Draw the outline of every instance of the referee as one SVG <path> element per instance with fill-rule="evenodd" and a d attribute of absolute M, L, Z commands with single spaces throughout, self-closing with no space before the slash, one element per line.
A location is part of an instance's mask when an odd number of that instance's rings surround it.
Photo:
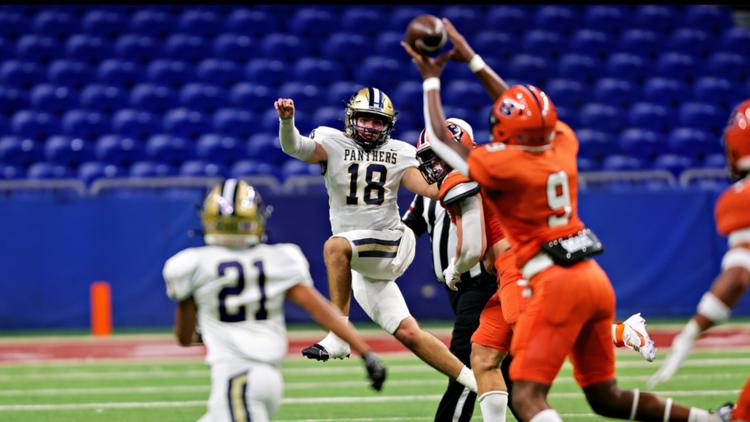
<path fill-rule="evenodd" d="M 451 352 L 470 368 L 471 336 L 478 327 L 480 313 L 489 299 L 496 291 L 498 286 L 495 275 L 487 272 L 481 260 L 461 275 L 461 281 L 456 284 L 457 292 L 445 286 L 455 317 L 450 346 Z M 433 270 L 437 281 L 445 284 L 444 272 L 453 260 L 456 253 L 458 240 L 457 227 L 451 221 L 450 215 L 438 200 L 416 195 L 401 220 L 418 236 L 428 232 L 432 244 Z M 472 417 L 477 395 L 456 381 L 451 379 L 435 413 L 435 422 L 469 421 Z M 503 361 L 501 368 L 510 393 L 511 386 L 508 371 L 511 359 L 508 355 Z"/>

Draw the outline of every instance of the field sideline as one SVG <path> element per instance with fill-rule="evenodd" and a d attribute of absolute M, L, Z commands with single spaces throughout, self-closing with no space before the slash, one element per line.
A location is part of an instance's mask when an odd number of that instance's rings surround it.
<path fill-rule="evenodd" d="M 20 336 L 0 338 L 0 421 L 194 421 L 203 414 L 210 387 L 208 367 L 202 362 L 203 347 L 178 348 L 169 334 L 157 334 L 118 335 L 105 339 L 95 339 L 87 336 L 33 337 Z M 430 421 L 447 379 L 407 352 L 398 344 L 375 330 L 365 330 L 368 342 L 383 355 L 389 366 L 389 377 L 383 392 L 379 394 L 368 389 L 359 359 L 321 363 L 298 358 L 299 349 L 317 338 L 321 330 L 290 331 L 290 354 L 282 366 L 285 382 L 284 402 L 273 420 L 309 422 Z M 713 409 L 727 401 L 734 401 L 750 370 L 750 325 L 732 324 L 721 328 L 699 342 L 698 348 L 674 379 L 660 387 L 659 392 L 687 404 Z M 678 325 L 650 327 L 659 348 L 656 363 L 649 364 L 631 351 L 618 351 L 618 378 L 622 386 L 644 388 L 646 380 L 657 368 Z M 591 413 L 571 375 L 571 366 L 566 363 L 551 392 L 550 400 L 566 421 L 594 421 L 603 419 Z M 446 342 L 449 331 L 441 327 L 429 329 Z M 472 421 L 481 421 L 478 406 Z"/>

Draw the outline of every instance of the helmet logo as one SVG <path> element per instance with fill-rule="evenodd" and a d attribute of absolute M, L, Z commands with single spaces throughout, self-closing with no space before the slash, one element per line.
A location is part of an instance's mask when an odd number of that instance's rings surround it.
<path fill-rule="evenodd" d="M 526 108 L 524 104 L 522 104 L 510 98 L 504 98 L 498 109 L 500 113 L 510 118 L 515 110 L 523 110 Z"/>
<path fill-rule="evenodd" d="M 447 127 L 451 133 L 452 136 L 456 142 L 461 143 L 461 139 L 463 138 L 464 133 L 463 129 L 459 126 L 453 123 L 447 123 Z"/>

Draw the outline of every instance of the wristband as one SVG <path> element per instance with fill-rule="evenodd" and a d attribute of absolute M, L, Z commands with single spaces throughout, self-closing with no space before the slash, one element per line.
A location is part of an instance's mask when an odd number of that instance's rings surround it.
<path fill-rule="evenodd" d="M 473 73 L 476 73 L 480 71 L 486 67 L 486 63 L 485 62 L 480 55 L 476 54 L 475 54 L 468 63 L 468 65 L 470 69 Z"/>
<path fill-rule="evenodd" d="M 433 90 L 439 90 L 440 88 L 441 82 L 440 84 L 440 79 L 436 77 L 431 77 L 424 80 L 422 85 L 425 92 Z"/>

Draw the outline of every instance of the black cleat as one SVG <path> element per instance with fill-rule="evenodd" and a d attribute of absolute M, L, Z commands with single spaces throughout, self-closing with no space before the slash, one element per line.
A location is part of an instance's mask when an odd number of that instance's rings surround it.
<path fill-rule="evenodd" d="M 308 358 L 320 361 L 327 361 L 330 357 L 328 353 L 323 346 L 317 343 L 302 350 L 302 355 Z"/>

